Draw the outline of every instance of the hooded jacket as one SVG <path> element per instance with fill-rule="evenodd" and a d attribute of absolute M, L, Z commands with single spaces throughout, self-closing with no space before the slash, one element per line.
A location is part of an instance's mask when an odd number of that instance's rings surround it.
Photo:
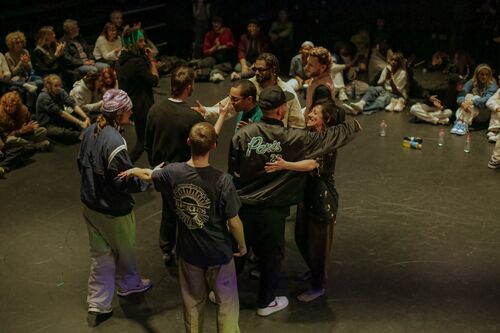
<path fill-rule="evenodd" d="M 73 84 L 73 88 L 70 92 L 70 96 L 75 100 L 76 104 L 82 108 L 85 112 L 94 113 L 99 112 L 101 108 L 102 102 L 101 104 L 102 97 L 90 90 L 86 85 L 83 79 L 77 81 Z"/>
<path fill-rule="evenodd" d="M 280 120 L 264 118 L 259 122 L 250 124 L 240 129 L 233 137 L 231 142 L 228 171 L 232 176 L 239 195 L 244 204 L 270 206 L 288 206 L 301 201 L 307 173 L 303 172 L 282 171 L 271 173 L 266 173 L 264 167 L 266 163 L 275 161 L 278 156 L 288 161 L 298 161 L 317 157 L 334 151 L 349 142 L 360 129 L 358 123 L 353 120 L 349 120 L 339 125 L 330 127 L 325 132 L 315 132 L 302 129 L 285 128 Z"/>
<path fill-rule="evenodd" d="M 154 103 L 154 97 L 152 88 L 158 84 L 159 78 L 151 74 L 150 65 L 147 59 L 143 56 L 134 55 L 128 51 L 124 50 L 121 54 L 117 65 L 118 81 L 121 89 L 127 92 L 133 104 L 133 110 L 135 119 L 140 118 L 145 120 L 149 109 Z"/>

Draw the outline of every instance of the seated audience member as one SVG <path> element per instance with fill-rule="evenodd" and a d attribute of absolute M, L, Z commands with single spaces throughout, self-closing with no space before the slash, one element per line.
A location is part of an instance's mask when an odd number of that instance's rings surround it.
<path fill-rule="evenodd" d="M 44 26 L 38 31 L 36 39 L 36 46 L 33 52 L 33 62 L 34 68 L 37 74 L 43 76 L 51 74 L 61 75 L 61 69 L 59 61 L 63 54 L 66 45 L 64 42 L 60 43 L 56 43 L 56 36 L 53 27 L 49 26 Z"/>
<path fill-rule="evenodd" d="M 51 139 L 65 143 L 75 143 L 79 141 L 81 129 L 87 128 L 90 124 L 90 119 L 80 107 L 75 102 L 62 87 L 62 82 L 60 77 L 54 74 L 44 77 L 44 87 L 38 97 L 36 105 L 36 117 L 40 126 L 47 128 L 47 136 Z"/>
<path fill-rule="evenodd" d="M 497 140 L 491 157 L 489 162 L 488 163 L 488 167 L 491 169 L 495 169 L 500 168 L 500 140 Z"/>
<path fill-rule="evenodd" d="M 269 43 L 267 36 L 260 33 L 260 25 L 258 21 L 252 18 L 247 25 L 247 33 L 241 36 L 238 46 L 238 59 L 239 63 L 235 66 L 235 72 L 232 72 L 231 79 L 236 80 L 242 78 L 252 77 L 255 73 L 252 69 L 252 67 L 259 55 L 264 52 L 267 52 Z"/>
<path fill-rule="evenodd" d="M 398 112 L 403 111 L 407 97 L 408 78 L 405 66 L 405 59 L 401 53 L 395 53 L 391 58 L 388 66 L 385 67 L 381 74 L 376 86 L 370 86 L 367 92 L 358 103 L 343 104 L 346 110 L 356 115 L 362 112 L 368 114 L 379 111 L 385 108 L 388 111 L 394 111 Z"/>
<path fill-rule="evenodd" d="M 212 30 L 206 33 L 204 38 L 203 53 L 204 58 L 200 61 L 199 66 L 202 68 L 213 68 L 210 74 L 210 81 L 216 82 L 225 80 L 223 74 L 231 71 L 232 66 L 231 61 L 235 47 L 235 43 L 232 31 L 227 27 L 223 26 L 222 18 L 215 15 L 212 19 Z"/>
<path fill-rule="evenodd" d="M 438 50 L 433 54 L 431 59 L 429 63 L 428 62 L 426 67 L 428 71 L 436 71 L 448 69 L 450 61 L 450 58 L 448 54 L 442 51 Z"/>
<path fill-rule="evenodd" d="M 11 80 L 24 83 L 30 81 L 38 87 L 43 87 L 43 82 L 41 77 L 32 74 L 33 68 L 29 52 L 25 49 L 26 43 L 26 39 L 24 33 L 18 31 L 7 34 L 6 38 L 6 43 L 9 50 L 5 55 L 11 74 Z"/>
<path fill-rule="evenodd" d="M 362 56 L 366 59 L 368 59 L 370 51 L 370 47 L 371 45 L 369 29 L 365 26 L 361 26 L 356 34 L 355 34 L 350 38 L 350 42 L 352 42 L 355 46 L 357 50 L 357 57 Z"/>
<path fill-rule="evenodd" d="M 70 96 L 75 100 L 76 105 L 80 106 L 85 113 L 92 114 L 100 113 L 103 102 L 102 97 L 103 95 L 101 87 L 102 86 L 100 73 L 91 72 L 86 74 L 84 78 L 74 83 L 73 88 L 70 92 Z"/>
<path fill-rule="evenodd" d="M 11 88 L 15 88 L 19 90 L 25 90 L 30 93 L 36 93 L 37 88 L 36 85 L 28 83 L 24 83 L 21 81 L 13 81 L 11 78 L 11 73 L 6 59 L 4 55 L 0 52 L 0 92 L 5 92 Z"/>
<path fill-rule="evenodd" d="M 102 91 L 103 93 L 110 89 L 118 89 L 118 84 L 116 71 L 111 67 L 110 67 L 103 69 L 100 73 L 100 79 L 102 87 Z"/>
<path fill-rule="evenodd" d="M 450 120 L 449 118 L 451 117 L 453 113 L 451 109 L 445 107 L 443 100 L 439 99 L 437 95 L 431 95 L 426 102 L 422 103 L 417 103 L 413 105 L 410 109 L 410 113 L 419 119 L 423 121 L 431 123 L 435 125 L 445 125 L 449 124 Z"/>
<path fill-rule="evenodd" d="M 80 35 L 80 29 L 76 20 L 68 19 L 65 20 L 63 25 L 64 35 L 60 41 L 65 43 L 65 46 L 62 61 L 64 65 L 67 69 L 77 69 L 82 76 L 89 72 L 96 72 L 110 65 L 100 62 L 96 62 L 93 58 L 93 46 L 89 45 L 85 41 Z"/>
<path fill-rule="evenodd" d="M 469 127 L 475 121 L 482 123 L 486 122 L 490 117 L 490 109 L 488 109 L 486 103 L 495 93 L 497 89 L 497 85 L 492 73 L 491 68 L 486 64 L 479 64 L 475 70 L 472 79 L 466 82 L 462 90 L 459 94 L 457 100 L 459 107 L 456 113 L 456 120 L 450 132 L 450 133 L 458 135 L 464 135 L 468 133 Z"/>
<path fill-rule="evenodd" d="M 486 105 L 489 109 L 491 113 L 490 115 L 490 119 L 487 134 L 489 142 L 497 142 L 499 138 L 500 128 L 500 89 L 487 101 Z"/>
<path fill-rule="evenodd" d="M 302 44 L 298 54 L 291 58 L 289 75 L 291 79 L 287 81 L 287 84 L 291 86 L 295 91 L 300 91 L 303 87 L 307 87 L 307 77 L 305 73 L 304 68 L 307 63 L 307 59 L 310 50 L 314 47 L 313 43 L 309 41 L 302 42 Z"/>
<path fill-rule="evenodd" d="M 341 101 L 347 101 L 348 97 L 346 93 L 346 86 L 349 85 L 349 89 L 351 89 L 351 84 L 356 78 L 359 72 L 365 72 L 367 68 L 365 56 L 357 53 L 355 45 L 352 43 L 347 43 L 341 42 L 336 46 L 337 51 L 333 55 L 335 65 L 332 68 L 333 79 L 335 88 L 339 90 L 338 96 Z M 364 90 L 366 93 L 366 86 Z"/>
<path fill-rule="evenodd" d="M 31 115 L 26 105 L 24 105 L 18 92 L 12 91 L 3 95 L 0 100 L 0 137 L 6 146 L 13 147 L 29 145 L 36 150 L 43 151 L 49 148 L 50 142 L 46 139 L 47 131 L 45 128 L 39 126 L 37 122 L 31 120 Z"/>
<path fill-rule="evenodd" d="M 113 66 L 118 59 L 120 55 L 122 48 L 122 43 L 121 39 L 118 35 L 118 31 L 115 25 L 111 23 L 106 23 L 101 34 L 97 39 L 94 49 L 93 54 L 95 59 L 100 62 L 109 64 L 109 65 Z"/>
<path fill-rule="evenodd" d="M 390 47 L 390 44 L 388 40 L 382 40 L 373 48 L 369 59 L 368 68 L 368 78 L 370 84 L 376 84 L 378 77 L 382 71 L 388 64 L 389 60 L 394 53 Z"/>
<path fill-rule="evenodd" d="M 128 25 L 124 25 L 123 15 L 123 11 L 116 9 L 118 10 L 113 10 L 110 14 L 110 23 L 114 24 L 117 29 L 118 35 L 120 36 L 123 34 L 124 30 L 128 29 L 130 26 Z"/>
<path fill-rule="evenodd" d="M 286 63 L 290 57 L 293 45 L 293 22 L 288 18 L 288 13 L 284 8 L 278 11 L 278 16 L 276 20 L 272 22 L 270 29 L 268 34 L 270 39 L 270 45 L 271 51 L 277 56 L 280 61 L 280 67 L 285 68 Z"/>

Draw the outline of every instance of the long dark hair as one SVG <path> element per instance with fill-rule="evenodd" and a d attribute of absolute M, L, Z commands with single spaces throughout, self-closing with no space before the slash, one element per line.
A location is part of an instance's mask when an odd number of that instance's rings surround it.
<path fill-rule="evenodd" d="M 343 123 L 345 120 L 345 111 L 341 108 L 336 105 L 334 101 L 328 98 L 323 98 L 314 103 L 312 107 L 313 108 L 316 106 L 321 106 L 321 110 L 325 127 L 329 127 L 337 125 Z"/>

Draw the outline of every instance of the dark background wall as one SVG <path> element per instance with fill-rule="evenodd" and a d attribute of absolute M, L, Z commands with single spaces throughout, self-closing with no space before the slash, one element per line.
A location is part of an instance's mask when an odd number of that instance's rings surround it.
<path fill-rule="evenodd" d="M 263 0 L 212 0 L 213 10 L 223 17 L 227 26 L 232 28 L 237 37 L 244 32 L 247 20 L 252 17 L 259 18 L 266 32 L 279 8 L 287 8 L 295 25 L 295 44 L 299 45 L 304 39 L 313 40 L 316 44 L 332 47 L 336 41 L 348 39 L 361 25 L 372 27 L 377 16 L 381 16 L 385 18 L 396 49 L 422 57 L 430 55 L 437 48 L 452 51 L 459 49 L 468 50 L 480 60 L 490 51 L 484 42 L 493 34 L 495 22 L 487 22 L 474 11 L 482 1 L 450 0 L 379 1 L 356 0 L 279 0 L 275 1 Z M 44 25 L 54 25 L 59 37 L 62 33 L 62 23 L 65 18 L 74 18 L 80 22 L 81 34 L 91 41 L 99 34 L 111 10 L 117 8 L 127 11 L 140 10 L 125 16 L 125 20 L 130 23 L 141 21 L 145 27 L 154 26 L 148 32 L 152 40 L 160 43 L 163 53 L 187 57 L 191 55 L 192 25 L 191 0 L 166 1 L 144 0 L 115 0 L 99 1 L 93 0 L 79 1 L 75 0 L 47 1 L 19 1 L 2 4 L 0 15 L 0 32 L 3 37 L 10 31 L 20 29 L 28 35 L 29 48 L 33 47 L 33 40 L 38 28 Z M 5 51 L 5 43 L 1 42 L 0 50 Z M 153 9 L 145 11 L 139 11 L 152 5 Z"/>

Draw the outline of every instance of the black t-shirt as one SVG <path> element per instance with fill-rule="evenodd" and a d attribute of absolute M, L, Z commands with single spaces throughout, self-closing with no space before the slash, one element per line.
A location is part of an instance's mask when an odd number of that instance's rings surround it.
<path fill-rule="evenodd" d="M 190 148 L 187 144 L 187 139 L 192 126 L 199 122 L 203 122 L 204 118 L 197 112 L 193 110 L 184 102 L 174 101 L 167 99 L 154 104 L 151 108 L 148 115 L 145 138 L 145 149 L 147 152 L 150 165 L 155 166 L 163 162 L 184 162 L 190 159 Z"/>
<path fill-rule="evenodd" d="M 178 224 L 177 254 L 190 264 L 202 267 L 226 264 L 232 259 L 232 238 L 227 226 L 227 220 L 237 215 L 241 204 L 235 188 L 228 174 L 222 172 L 210 166 L 202 168 L 196 168 L 184 163 L 172 163 L 160 170 L 153 172 L 152 179 L 156 190 L 166 194 L 169 199 L 168 205 L 171 212 L 175 212 L 171 218 L 175 218 Z"/>

